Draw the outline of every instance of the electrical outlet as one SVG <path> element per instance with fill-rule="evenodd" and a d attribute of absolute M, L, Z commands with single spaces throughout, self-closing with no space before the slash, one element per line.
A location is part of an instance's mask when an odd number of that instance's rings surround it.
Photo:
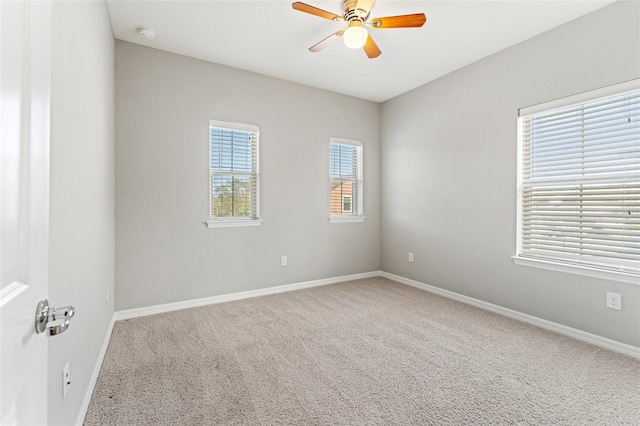
<path fill-rule="evenodd" d="M 621 310 L 621 294 L 611 292 L 607 292 L 607 299 L 606 305 L 607 307 L 612 309 Z"/>
<path fill-rule="evenodd" d="M 285 256 L 281 256 L 281 266 L 287 266 L 288 264 L 288 260 L 286 254 Z"/>
<path fill-rule="evenodd" d="M 414 261 L 414 254 L 410 252 L 408 254 L 408 262 L 413 263 Z"/>
<path fill-rule="evenodd" d="M 69 363 L 67 362 L 62 372 L 63 396 L 62 394 L 64 400 L 65 399 L 71 383 L 70 378 L 70 376 Z"/>

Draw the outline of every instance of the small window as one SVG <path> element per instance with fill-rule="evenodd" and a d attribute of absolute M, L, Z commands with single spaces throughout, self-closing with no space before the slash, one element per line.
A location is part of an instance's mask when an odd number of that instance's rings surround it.
<path fill-rule="evenodd" d="M 338 138 L 331 138 L 330 143 L 330 222 L 360 222 L 364 220 L 363 211 L 363 151 L 361 142 Z"/>
<path fill-rule="evenodd" d="M 209 128 L 210 178 L 209 177 L 210 196 L 209 205 L 210 211 L 207 223 L 208 227 L 243 226 L 260 225 L 259 206 L 259 184 L 258 161 L 259 130 L 257 126 L 211 120 Z"/>
<path fill-rule="evenodd" d="M 350 195 L 343 195 L 342 198 L 342 213 L 352 213 L 352 196 Z"/>
<path fill-rule="evenodd" d="M 569 268 L 549 268 L 619 280 L 640 283 L 640 80 L 629 82 L 521 110 L 518 121 L 519 143 L 519 177 L 518 234 L 516 263 L 527 264 L 527 259 L 544 263 L 569 266 Z"/>

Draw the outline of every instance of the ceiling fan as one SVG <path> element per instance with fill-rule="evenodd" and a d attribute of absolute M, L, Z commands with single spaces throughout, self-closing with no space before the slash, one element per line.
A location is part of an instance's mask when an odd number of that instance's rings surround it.
<path fill-rule="evenodd" d="M 370 12 L 375 0 L 344 0 L 343 5 L 344 14 L 341 16 L 315 7 L 301 2 L 296 2 L 292 4 L 293 9 L 337 22 L 343 22 L 348 24 L 348 28 L 338 31 L 308 49 L 312 52 L 317 52 L 323 49 L 332 42 L 342 37 L 346 46 L 355 49 L 362 48 L 370 59 L 380 56 L 381 51 L 368 33 L 366 27 L 377 29 L 390 28 L 398 28 L 421 27 L 426 21 L 426 16 L 422 13 L 375 18 L 367 22 Z"/>

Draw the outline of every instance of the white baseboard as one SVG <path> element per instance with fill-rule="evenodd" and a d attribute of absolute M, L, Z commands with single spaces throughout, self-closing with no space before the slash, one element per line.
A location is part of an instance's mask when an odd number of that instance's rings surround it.
<path fill-rule="evenodd" d="M 90 380 L 75 423 L 76 426 L 82 426 L 90 403 L 91 399 L 99 374 L 110 340 L 115 322 L 115 314 L 113 314 L 101 348 Z"/>
<path fill-rule="evenodd" d="M 284 285 L 228 294 L 184 301 L 152 306 L 118 311 L 114 312 L 115 320 L 120 320 L 151 315 L 178 310 L 208 305 L 273 294 L 338 283 L 343 282 L 380 276 L 382 271 L 371 271 L 373 272 L 362 273 L 316 280 Z"/>
<path fill-rule="evenodd" d="M 84 421 L 99 374 L 111 337 L 115 321 L 194 307 L 273 294 L 343 282 L 380 276 L 382 271 L 371 271 L 373 272 L 362 273 L 330 278 L 304 282 L 278 286 L 268 288 L 235 293 L 198 299 L 166 304 L 114 312 L 112 317 L 89 383 L 75 423 L 76 426 L 82 426 Z"/>
<path fill-rule="evenodd" d="M 516 311 L 417 281 L 382 271 L 370 272 L 297 283 L 210 297 L 179 302 L 114 312 L 109 326 L 75 424 L 81 426 L 83 422 L 90 403 L 94 388 L 109 344 L 115 321 L 189 308 L 291 291 L 366 278 L 381 276 L 391 280 L 436 294 L 530 324 L 565 335 L 572 338 L 640 359 L 640 348 L 609 339 L 577 329 Z"/>
<path fill-rule="evenodd" d="M 565 335 L 572 338 L 640 359 L 640 347 L 633 346 L 609 339 L 577 329 L 533 316 L 473 298 L 416 281 L 383 271 L 380 275 L 391 280 L 411 286 L 483 309 L 514 319 Z"/>

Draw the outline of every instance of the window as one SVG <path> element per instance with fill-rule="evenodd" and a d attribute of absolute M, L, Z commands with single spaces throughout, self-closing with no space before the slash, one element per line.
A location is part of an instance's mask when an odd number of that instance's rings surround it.
<path fill-rule="evenodd" d="M 330 138 L 330 219 L 331 223 L 346 222 L 364 222 L 363 209 L 363 151 L 361 142 L 338 138 Z"/>
<path fill-rule="evenodd" d="M 210 178 L 209 182 L 210 190 L 210 211 L 207 223 L 208 227 L 243 226 L 261 225 L 261 221 L 259 217 L 259 189 L 258 152 L 259 130 L 257 126 L 211 120 L 209 128 Z"/>
<path fill-rule="evenodd" d="M 518 119 L 519 147 L 518 235 L 516 263 L 542 267 L 640 284 L 640 79 L 521 110 Z"/>
<path fill-rule="evenodd" d="M 350 195 L 342 195 L 342 213 L 352 213 L 352 196 Z"/>

